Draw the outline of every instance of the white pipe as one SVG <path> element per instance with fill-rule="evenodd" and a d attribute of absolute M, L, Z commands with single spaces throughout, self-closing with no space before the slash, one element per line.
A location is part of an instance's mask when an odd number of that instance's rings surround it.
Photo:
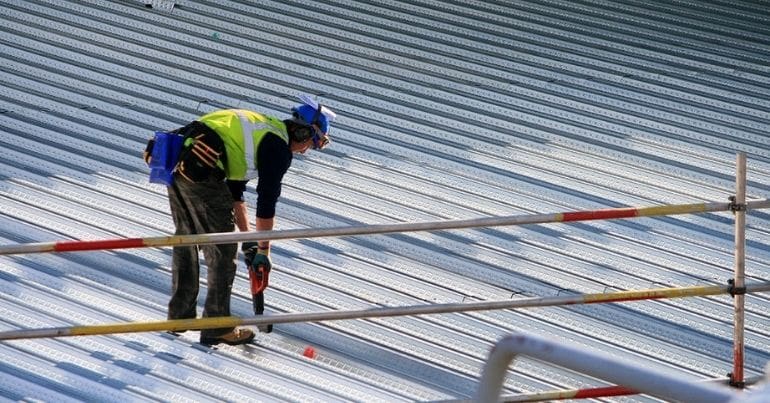
<path fill-rule="evenodd" d="M 558 343 L 533 335 L 516 334 L 504 337 L 493 348 L 483 371 L 476 397 L 477 402 L 486 403 L 499 402 L 502 385 L 509 365 L 517 355 L 525 355 L 577 371 L 620 385 L 626 386 L 642 393 L 658 397 L 670 401 L 706 403 L 718 403 L 730 401 L 735 395 L 730 389 L 696 382 L 674 374 L 665 374 L 641 367 L 642 363 L 634 363 L 616 358 L 605 357 L 596 353 Z"/>

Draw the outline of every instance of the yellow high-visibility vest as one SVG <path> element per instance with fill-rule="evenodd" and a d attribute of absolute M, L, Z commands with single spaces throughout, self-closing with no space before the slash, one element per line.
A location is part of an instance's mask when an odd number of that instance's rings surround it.
<path fill-rule="evenodd" d="M 257 155 L 256 151 L 260 143 L 267 133 L 274 133 L 289 145 L 289 138 L 285 124 L 282 120 L 251 111 L 240 109 L 228 109 L 214 111 L 199 118 L 198 121 L 205 124 L 219 134 L 225 144 L 226 162 L 223 167 L 227 179 L 238 180 L 249 180 L 257 177 Z"/>

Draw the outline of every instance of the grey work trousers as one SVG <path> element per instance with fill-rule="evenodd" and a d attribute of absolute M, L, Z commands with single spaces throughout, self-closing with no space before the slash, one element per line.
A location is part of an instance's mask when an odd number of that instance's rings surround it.
<path fill-rule="evenodd" d="M 199 287 L 199 269 L 198 250 L 202 250 L 207 266 L 207 292 L 202 317 L 231 316 L 230 307 L 231 291 L 236 271 L 237 244 L 225 244 L 190 246 L 178 246 L 173 248 L 172 269 L 172 294 L 169 304 L 168 319 L 187 319 L 196 318 Z M 229 232 L 234 231 L 233 199 L 225 182 L 214 178 L 201 182 L 193 183 L 175 173 L 174 183 L 168 189 L 170 207 L 177 235 Z M 217 337 L 230 332 L 233 328 L 202 329 L 201 337 Z"/>

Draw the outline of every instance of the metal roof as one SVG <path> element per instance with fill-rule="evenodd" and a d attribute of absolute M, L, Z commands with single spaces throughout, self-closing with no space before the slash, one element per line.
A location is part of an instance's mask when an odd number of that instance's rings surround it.
<path fill-rule="evenodd" d="M 0 0 L 0 244 L 154 236 L 173 234 L 164 188 L 149 183 L 141 152 L 154 129 L 176 127 L 221 106 L 245 108 L 283 116 L 301 93 L 313 94 L 337 112 L 330 149 L 297 157 L 285 178 L 277 229 L 424 221 L 725 200 L 734 192 L 735 152 L 748 153 L 749 197 L 767 198 L 770 193 L 770 4 L 766 1 L 398 1 L 211 1 Z M 80 401 L 188 400 L 393 401 L 461 399 L 473 396 L 490 347 L 502 336 L 516 331 L 531 332 L 700 379 L 722 377 L 732 369 L 732 300 L 725 296 L 613 304 L 281 325 L 271 335 L 259 334 L 253 346 L 210 349 L 197 345 L 197 334 L 143 333 L 0 342 L 0 396 L 13 400 Z M 274 242 L 274 272 L 267 298 L 269 313 L 338 310 L 725 283 L 733 275 L 733 219 L 728 213 Z M 170 287 L 169 248 L 0 256 L 0 330 L 164 320 Z M 535 360 L 521 359 L 508 371 L 506 394 L 603 385 L 603 381 Z M 746 373 L 759 374 L 770 357 L 770 302 L 764 294 L 746 297 Z M 747 227 L 747 281 L 770 281 L 770 214 L 752 210 Z M 233 314 L 251 316 L 247 274 L 241 265 L 234 285 Z M 308 344 L 318 351 L 314 360 L 302 356 Z M 246 199 L 253 215 L 255 196 L 252 184 Z M 638 395 L 624 400 L 655 400 Z"/>

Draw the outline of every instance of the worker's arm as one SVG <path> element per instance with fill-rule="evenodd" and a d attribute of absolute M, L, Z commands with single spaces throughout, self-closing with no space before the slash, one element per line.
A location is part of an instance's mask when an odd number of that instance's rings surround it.
<path fill-rule="evenodd" d="M 291 163 L 292 153 L 284 141 L 276 135 L 268 134 L 260 143 L 257 153 L 257 168 L 258 172 L 256 218 L 256 231 L 268 231 L 273 229 L 277 202 L 281 192 L 282 180 Z M 259 241 L 259 248 L 269 251 L 270 242 L 267 240 Z"/>
<path fill-rule="evenodd" d="M 247 206 L 245 205 L 243 195 L 246 188 L 247 181 L 228 180 L 226 182 L 231 194 L 233 198 L 233 211 L 235 224 L 239 231 L 244 232 L 249 231 L 249 226 Z"/>
<path fill-rule="evenodd" d="M 268 218 L 263 218 L 257 217 L 256 224 L 256 231 L 269 231 L 273 229 L 274 221 L 274 217 Z M 270 242 L 267 240 L 263 240 L 258 242 L 259 249 L 268 249 L 269 251 L 270 246 Z"/>
<path fill-rule="evenodd" d="M 249 227 L 247 207 L 243 201 L 234 201 L 233 206 L 234 218 L 235 224 L 239 231 L 244 232 L 249 231 Z"/>

